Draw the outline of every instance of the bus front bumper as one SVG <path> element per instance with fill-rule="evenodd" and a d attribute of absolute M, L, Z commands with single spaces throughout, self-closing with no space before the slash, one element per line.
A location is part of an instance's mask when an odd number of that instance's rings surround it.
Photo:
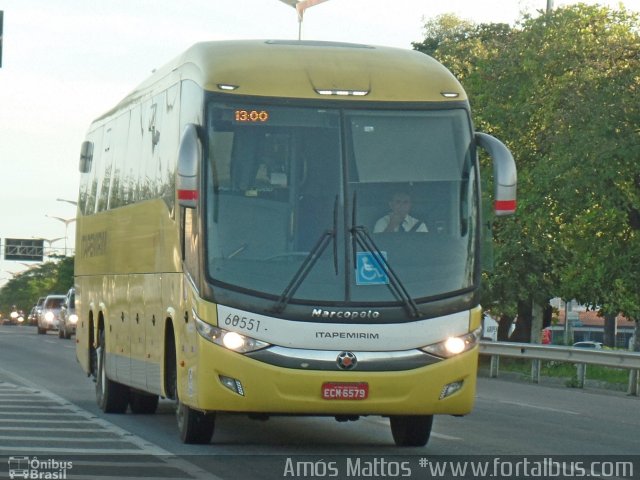
<path fill-rule="evenodd" d="M 358 366 L 348 371 L 335 371 L 289 368 L 268 364 L 228 350 L 200 339 L 198 347 L 200 354 L 194 358 L 194 363 L 185 362 L 184 367 L 179 371 L 180 399 L 193 408 L 203 411 L 219 411 L 275 414 L 326 415 L 417 415 L 443 414 L 464 415 L 472 410 L 475 397 L 478 347 L 453 357 L 408 370 L 378 371 L 358 370 Z"/>

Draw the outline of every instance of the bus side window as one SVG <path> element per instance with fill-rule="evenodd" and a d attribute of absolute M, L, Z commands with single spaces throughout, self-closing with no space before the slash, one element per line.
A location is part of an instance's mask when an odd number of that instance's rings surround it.
<path fill-rule="evenodd" d="M 81 177 L 81 183 L 79 203 L 80 210 L 86 215 L 90 215 L 95 213 L 95 209 L 98 180 L 96 177 L 96 172 L 100 171 L 102 167 L 101 161 L 102 153 L 102 144 L 104 127 L 102 126 L 89 133 L 87 139 L 93 143 L 93 158 L 91 164 L 91 169 L 88 173 L 83 173 Z"/>
<path fill-rule="evenodd" d="M 125 195 L 127 182 L 125 175 L 126 169 L 127 149 L 131 147 L 130 143 L 135 140 L 129 137 L 129 129 L 130 111 L 127 111 L 118 117 L 112 139 L 113 149 L 111 183 L 109 193 L 109 201 L 108 208 L 111 209 L 126 205 Z"/>
<path fill-rule="evenodd" d="M 130 204 L 138 200 L 137 193 L 138 190 L 139 164 L 142 160 L 142 151 L 143 131 L 141 125 L 141 109 L 140 105 L 136 105 L 131 111 L 130 116 L 129 128 L 126 157 L 120 177 L 121 178 L 118 195 L 123 205 Z"/>
<path fill-rule="evenodd" d="M 113 142 L 113 132 L 115 125 L 115 121 L 112 120 L 106 125 L 104 134 L 103 147 L 103 153 L 101 157 L 101 161 L 103 168 L 97 173 L 95 181 L 97 186 L 96 189 L 96 204 L 95 211 L 100 212 L 106 210 L 108 203 L 108 196 L 111 179 L 111 172 L 114 147 Z"/>

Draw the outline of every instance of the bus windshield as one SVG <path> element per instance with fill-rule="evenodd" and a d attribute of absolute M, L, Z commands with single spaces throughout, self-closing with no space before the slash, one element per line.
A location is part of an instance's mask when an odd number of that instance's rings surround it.
<path fill-rule="evenodd" d="M 471 127 L 467 111 L 462 108 L 443 110 L 360 110 L 221 103 L 212 102 L 207 106 L 206 217 L 206 261 L 210 283 L 278 299 L 288 290 L 289 301 L 299 303 L 329 301 L 346 305 L 359 303 L 384 304 L 404 302 L 393 284 L 397 282 L 410 298 L 417 301 L 471 289 L 477 276 L 478 184 L 471 139 Z"/>

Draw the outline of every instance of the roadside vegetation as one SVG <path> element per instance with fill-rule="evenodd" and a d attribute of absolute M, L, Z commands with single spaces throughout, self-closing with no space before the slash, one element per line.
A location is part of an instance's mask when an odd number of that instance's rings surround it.
<path fill-rule="evenodd" d="M 416 49 L 435 57 L 448 67 L 466 88 L 473 111 L 476 129 L 496 135 L 509 145 L 518 166 L 518 208 L 516 215 L 492 224 L 494 271 L 485 275 L 482 303 L 500 320 L 499 340 L 529 341 L 552 321 L 550 298 L 574 299 L 601 312 L 610 327 L 618 312 L 637 322 L 640 317 L 640 291 L 637 278 L 640 271 L 640 107 L 640 16 L 624 9 L 578 4 L 523 18 L 514 26 L 503 24 L 477 24 L 447 14 L 425 22 L 425 41 L 413 44 Z M 481 159 L 487 178 L 484 192 L 490 192 L 490 166 Z M 640 351 L 640 329 L 636 326 L 636 351 Z M 509 338 L 509 326 L 517 318 L 515 331 Z M 604 344 L 613 345 L 612 335 L 607 335 Z"/>
<path fill-rule="evenodd" d="M 608 389 L 617 390 L 624 390 L 628 388 L 629 374 L 629 370 L 608 367 L 596 365 L 588 365 L 586 372 L 586 381 L 597 382 L 598 386 Z M 577 376 L 577 369 L 575 364 L 551 361 L 541 362 L 541 369 L 540 373 L 542 377 L 554 378 L 564 380 L 564 385 L 570 387 L 574 387 L 578 385 Z M 518 375 L 527 380 L 531 378 L 531 360 L 504 357 L 500 359 L 500 364 L 499 368 L 500 372 L 507 372 Z M 487 357 L 480 357 L 480 368 L 488 371 L 490 359 Z"/>
<path fill-rule="evenodd" d="M 30 268 L 17 274 L 0 289 L 0 312 L 4 315 L 8 314 L 14 305 L 27 316 L 39 297 L 51 294 L 65 294 L 73 286 L 74 278 L 74 257 L 52 256 L 50 261 L 40 264 L 35 264 Z"/>

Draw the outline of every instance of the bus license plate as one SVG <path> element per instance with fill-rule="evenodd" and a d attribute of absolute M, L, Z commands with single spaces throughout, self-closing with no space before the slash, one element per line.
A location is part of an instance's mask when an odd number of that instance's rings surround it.
<path fill-rule="evenodd" d="M 327 382 L 322 385 L 322 398 L 326 400 L 363 400 L 367 398 L 369 392 L 368 383 L 363 382 L 357 383 Z"/>

